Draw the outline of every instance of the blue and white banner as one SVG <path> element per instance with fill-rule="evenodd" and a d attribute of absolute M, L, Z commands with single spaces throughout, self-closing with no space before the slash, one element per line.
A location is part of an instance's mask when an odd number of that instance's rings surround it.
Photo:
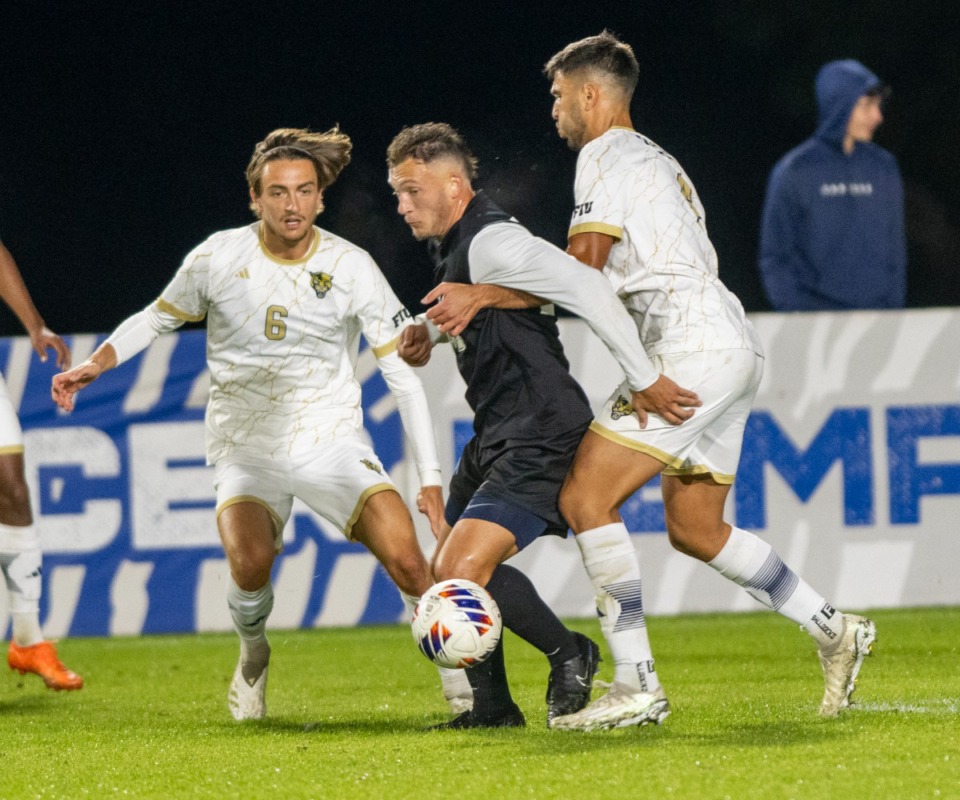
<path fill-rule="evenodd" d="M 960 527 L 960 310 L 753 316 L 767 350 L 765 377 L 746 434 L 741 464 L 728 509 L 728 520 L 771 541 L 786 561 L 834 604 L 842 608 L 960 604 Z M 45 555 L 43 615 L 47 636 L 231 629 L 224 597 L 226 568 L 215 525 L 212 471 L 203 460 L 203 415 L 208 385 L 202 330 L 161 337 L 146 352 L 81 391 L 74 413 L 62 414 L 52 404 L 48 388 L 56 367 L 39 362 L 26 339 L 0 339 L 0 365 L 25 432 L 27 474 Z M 285 628 L 395 621 L 403 614 L 397 591 L 373 558 L 303 506 L 296 506 L 274 574 L 276 601 L 270 627 Z M 622 510 L 642 559 L 647 611 L 652 614 L 753 609 L 755 601 L 708 568 L 672 550 L 666 540 L 659 486 L 653 483 L 636 494 Z M 547 537 L 516 558 L 560 615 L 593 615 L 592 593 L 573 542 Z M 364 348 L 359 359 L 367 433 L 409 503 L 416 493 L 416 473 L 406 458 L 398 413 L 371 354 Z M 423 373 L 447 476 L 472 426 L 451 353 L 439 347 Z M 582 322 L 567 319 L 560 324 L 568 357 L 596 408 L 622 377 L 611 358 Z M 75 364 L 85 358 L 104 337 L 70 336 Z M 433 539 L 420 519 L 417 532 L 429 552 Z"/>

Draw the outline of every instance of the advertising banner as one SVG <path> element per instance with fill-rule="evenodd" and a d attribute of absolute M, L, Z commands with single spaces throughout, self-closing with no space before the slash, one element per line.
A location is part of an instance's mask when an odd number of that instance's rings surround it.
<path fill-rule="evenodd" d="M 747 428 L 739 472 L 729 499 L 728 520 L 769 540 L 785 560 L 833 604 L 844 609 L 960 603 L 960 526 L 960 310 L 931 309 L 914 311 L 752 315 L 766 349 L 765 376 Z M 226 565 L 216 530 L 212 468 L 204 464 L 203 416 L 208 387 L 203 330 L 161 336 L 149 349 L 80 392 L 75 412 L 62 414 L 50 400 L 50 380 L 57 368 L 39 361 L 25 338 L 0 339 L 0 367 L 24 429 L 28 480 L 45 555 L 42 615 L 48 637 L 231 629 L 225 598 Z M 270 624 L 274 629 L 398 621 L 403 613 L 397 591 L 373 557 L 307 508 L 298 504 L 284 534 L 285 545 L 274 571 L 276 601 Z M 646 611 L 651 614 L 759 609 L 753 598 L 703 565 L 672 550 L 666 537 L 659 483 L 653 482 L 630 499 L 622 511 L 641 557 Z M 561 616 L 593 615 L 593 595 L 573 540 L 546 537 L 515 558 Z M 417 475 L 406 456 L 399 416 L 370 351 L 362 347 L 358 360 L 366 428 L 375 449 L 412 507 Z M 421 374 L 430 401 L 445 477 L 471 432 L 471 417 L 451 352 L 442 344 Z M 562 337 L 574 372 L 597 409 L 621 379 L 621 373 L 598 339 L 578 320 L 561 320 Z M 104 336 L 68 336 L 75 364 L 87 357 Z M 424 521 L 416 523 L 424 550 L 432 550 L 432 538 Z"/>

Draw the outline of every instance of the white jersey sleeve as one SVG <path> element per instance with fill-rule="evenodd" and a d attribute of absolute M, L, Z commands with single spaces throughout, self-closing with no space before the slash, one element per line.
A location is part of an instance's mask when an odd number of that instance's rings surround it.
<path fill-rule="evenodd" d="M 411 315 L 396 296 L 383 275 L 371 259 L 366 259 L 363 270 L 358 272 L 354 295 L 355 306 L 354 311 L 361 324 L 364 336 L 378 359 L 378 365 L 396 401 L 406 435 L 410 444 L 422 486 L 440 486 L 442 482 L 437 446 L 426 396 L 422 383 L 412 368 L 400 359 L 396 352 L 397 342 L 401 329 L 412 322 Z"/>
<path fill-rule="evenodd" d="M 476 283 L 489 283 L 524 291 L 559 305 L 581 317 L 601 339 L 623 370 L 631 389 L 639 391 L 647 388 L 659 378 L 659 373 L 645 353 L 638 336 L 637 328 L 608 281 L 599 271 L 584 265 L 568 254 L 515 223 L 495 223 L 485 227 L 474 237 L 470 249 L 470 263 L 471 279 Z"/>
<path fill-rule="evenodd" d="M 106 341 L 115 351 L 118 365 L 128 360 L 149 346 L 158 336 L 175 330 L 188 321 L 201 321 L 206 314 L 207 301 L 205 289 L 208 283 L 210 257 L 212 249 L 208 240 L 190 252 L 172 280 L 154 303 L 121 323 Z"/>
<path fill-rule="evenodd" d="M 183 320 L 159 309 L 156 302 L 125 320 L 106 340 L 113 348 L 116 355 L 117 366 L 128 360 L 146 348 L 161 334 L 174 331 L 183 325 Z"/>

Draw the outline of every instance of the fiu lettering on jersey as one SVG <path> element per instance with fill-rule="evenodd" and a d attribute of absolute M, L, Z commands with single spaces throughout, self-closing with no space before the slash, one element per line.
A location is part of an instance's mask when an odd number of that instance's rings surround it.
<path fill-rule="evenodd" d="M 634 411 L 629 401 L 621 395 L 617 399 L 612 408 L 611 413 L 612 419 L 617 420 L 622 417 L 629 416 Z"/>
<path fill-rule="evenodd" d="M 382 470 L 378 465 L 371 461 L 367 459 L 360 459 L 361 463 L 370 470 L 375 472 L 379 474 L 383 474 Z"/>
<path fill-rule="evenodd" d="M 406 319 L 411 318 L 411 314 L 406 308 L 402 308 L 400 311 L 393 315 L 392 320 L 394 327 L 395 328 L 399 327 L 402 321 Z"/>
<path fill-rule="evenodd" d="M 573 210 L 572 217 L 574 220 L 579 216 L 590 213 L 592 209 L 593 201 L 589 201 L 576 205 Z"/>
<path fill-rule="evenodd" d="M 323 299 L 332 288 L 332 276 L 323 272 L 311 272 L 311 288 L 313 288 L 318 298 Z"/>

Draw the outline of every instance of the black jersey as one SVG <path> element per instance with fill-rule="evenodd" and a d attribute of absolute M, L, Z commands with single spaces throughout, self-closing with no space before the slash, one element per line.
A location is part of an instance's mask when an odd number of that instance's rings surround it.
<path fill-rule="evenodd" d="M 479 312 L 463 332 L 452 340 L 460 373 L 467 385 L 466 399 L 474 413 L 474 429 L 481 447 L 487 448 L 510 442 L 529 442 L 565 434 L 588 425 L 593 416 L 586 397 L 578 383 L 571 376 L 561 343 L 554 314 L 544 314 L 540 308 L 513 310 L 488 308 Z M 436 264 L 436 282 L 472 283 L 469 258 L 471 242 L 478 232 L 488 225 L 498 223 L 519 224 L 480 192 L 470 201 L 463 215 L 431 250 Z"/>

